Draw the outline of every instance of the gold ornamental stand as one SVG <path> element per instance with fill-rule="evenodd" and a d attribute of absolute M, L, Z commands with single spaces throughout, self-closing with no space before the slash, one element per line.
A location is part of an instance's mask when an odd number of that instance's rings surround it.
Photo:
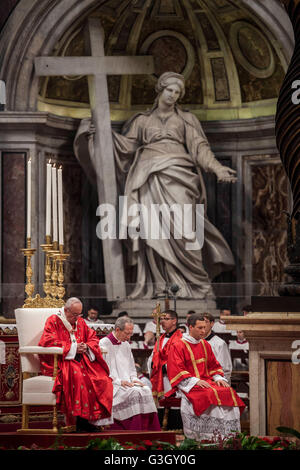
<path fill-rule="evenodd" d="M 24 307 L 28 307 L 33 301 L 34 288 L 34 284 L 32 283 L 33 269 L 32 271 L 31 260 L 32 256 L 36 253 L 36 249 L 32 248 L 31 245 L 31 238 L 27 238 L 27 247 L 21 250 L 26 258 L 26 279 L 25 292 L 27 295 L 27 297 L 23 306 Z"/>
<path fill-rule="evenodd" d="M 59 252 L 56 256 L 56 260 L 58 263 L 58 278 L 57 276 L 58 283 L 56 293 L 57 298 L 58 297 L 57 303 L 61 308 L 64 304 L 64 300 L 63 300 L 65 293 L 65 289 L 63 285 L 64 281 L 64 272 L 63 265 L 69 256 L 69 254 L 63 252 L 63 245 L 59 245 Z"/>
<path fill-rule="evenodd" d="M 59 253 L 58 247 L 58 243 L 56 240 L 54 243 L 53 241 L 52 249 L 49 250 L 49 255 L 52 261 L 51 279 L 52 283 L 52 285 L 50 282 L 50 292 L 52 297 L 51 302 L 55 301 L 55 306 L 61 307 L 59 306 L 61 305 L 56 305 L 57 295 L 57 282 L 58 278 L 57 263 L 57 256 Z"/>
<path fill-rule="evenodd" d="M 165 314 L 161 312 L 161 310 L 160 303 L 158 302 L 155 309 L 153 311 L 152 316 L 153 316 L 156 323 L 156 343 L 155 345 L 157 353 L 159 354 L 160 342 L 160 327 L 161 317 L 162 319 L 165 315 Z M 154 396 L 154 400 L 157 407 L 158 407 L 158 396 Z"/>
<path fill-rule="evenodd" d="M 31 263 L 31 259 L 37 250 L 31 247 L 31 238 L 27 238 L 27 247 L 21 250 L 26 258 L 26 279 L 25 292 L 27 296 L 24 303 L 23 308 L 51 308 L 62 307 L 64 304 L 65 287 L 64 289 L 64 269 L 63 265 L 69 256 L 69 254 L 63 252 L 63 245 L 58 246 L 58 242 L 52 242 L 50 236 L 46 236 L 45 244 L 41 244 L 42 251 L 45 253 L 45 271 L 44 269 L 45 280 L 43 284 L 43 288 L 45 295 L 44 299 L 38 294 L 33 298 L 35 287 L 32 281 L 33 271 Z"/>
<path fill-rule="evenodd" d="M 50 235 L 46 235 L 46 243 L 44 244 L 40 244 L 42 249 L 45 254 L 45 281 L 43 284 L 43 288 L 46 295 L 45 300 L 45 301 L 50 302 L 51 300 L 51 257 L 50 252 L 53 248 L 53 246 Z"/>

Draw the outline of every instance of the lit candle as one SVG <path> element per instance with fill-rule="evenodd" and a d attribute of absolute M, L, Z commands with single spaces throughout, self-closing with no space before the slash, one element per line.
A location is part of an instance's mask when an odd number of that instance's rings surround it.
<path fill-rule="evenodd" d="M 57 171 L 55 165 L 52 168 L 52 214 L 53 232 L 52 237 L 53 235 L 53 242 L 57 242 L 58 241 L 57 228 Z"/>
<path fill-rule="evenodd" d="M 60 167 L 57 172 L 58 178 L 58 219 L 59 239 L 59 245 L 63 245 L 64 244 L 64 240 L 63 219 L 63 199 L 62 178 L 62 168 Z"/>
<path fill-rule="evenodd" d="M 31 160 L 30 157 L 27 163 L 27 238 L 31 238 Z"/>
<path fill-rule="evenodd" d="M 50 236 L 51 234 L 51 163 L 50 160 L 47 164 L 46 171 L 46 236 Z"/>

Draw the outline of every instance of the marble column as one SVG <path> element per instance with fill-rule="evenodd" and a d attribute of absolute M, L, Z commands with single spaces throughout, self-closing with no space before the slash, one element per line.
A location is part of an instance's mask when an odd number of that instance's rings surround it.
<path fill-rule="evenodd" d="M 250 434 L 255 435 L 281 435 L 276 429 L 279 425 L 300 429 L 300 342 L 300 312 L 281 311 L 283 312 L 253 312 L 244 317 L 238 316 L 222 317 L 226 323 L 226 328 L 232 330 L 243 330 L 249 342 L 249 378 L 250 400 Z"/>
<path fill-rule="evenodd" d="M 1 197 L 2 201 L 2 215 L 1 219 L 2 231 L 2 295 L 2 312 L 13 312 L 20 304 L 23 300 L 24 290 L 24 273 L 25 271 L 24 258 L 19 249 L 25 247 L 26 227 L 25 205 L 26 201 L 25 172 L 27 156 L 26 152 L 3 152 L 1 160 L 1 170 L 3 185 Z"/>
<path fill-rule="evenodd" d="M 293 55 L 279 93 L 277 105 L 277 110 L 275 118 L 276 123 L 275 128 L 276 140 L 282 162 L 288 177 L 292 192 L 293 198 L 293 208 L 290 214 L 288 214 L 288 251 L 289 265 L 285 268 L 285 272 L 293 279 L 280 288 L 279 293 L 282 295 L 300 295 L 300 225 L 299 221 L 300 213 L 300 164 L 299 153 L 300 131 L 299 117 L 300 103 L 298 96 L 300 65 L 299 59 L 300 49 L 300 5 L 299 0 L 282 0 L 293 27 L 295 39 L 295 46 Z"/>
<path fill-rule="evenodd" d="M 14 308 L 23 306 L 25 295 L 24 291 L 25 275 L 25 269 L 24 256 L 20 250 L 26 246 L 26 160 L 31 157 L 32 165 L 32 201 L 31 236 L 32 247 L 37 250 L 32 259 L 33 275 L 33 282 L 35 286 L 35 293 L 43 295 L 44 269 L 44 254 L 39 246 L 45 242 L 45 207 L 46 163 L 50 156 L 56 161 L 62 163 L 66 166 L 65 182 L 66 239 L 66 247 L 72 254 L 71 260 L 67 267 L 65 279 L 66 283 L 75 282 L 81 282 L 80 274 L 81 270 L 81 185 L 80 178 L 82 171 L 72 151 L 73 140 L 77 122 L 37 112 L 28 113 L 16 112 L 0 112 L 1 190 L 1 222 L 2 226 L 1 235 L 1 314 L 7 318 L 14 318 Z"/>

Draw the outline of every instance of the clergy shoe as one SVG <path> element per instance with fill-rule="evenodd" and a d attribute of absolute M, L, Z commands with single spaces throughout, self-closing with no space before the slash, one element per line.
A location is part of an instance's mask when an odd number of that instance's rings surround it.
<path fill-rule="evenodd" d="M 76 424 L 76 432 L 79 433 L 81 432 L 86 433 L 97 432 L 101 432 L 101 428 L 91 424 L 86 419 L 79 417 L 77 417 Z"/>

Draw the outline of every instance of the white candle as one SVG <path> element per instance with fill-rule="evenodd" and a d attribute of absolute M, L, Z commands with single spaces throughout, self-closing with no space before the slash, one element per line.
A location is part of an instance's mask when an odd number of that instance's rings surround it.
<path fill-rule="evenodd" d="M 51 234 L 51 165 L 50 160 L 47 164 L 46 171 L 46 236 L 50 236 Z"/>
<path fill-rule="evenodd" d="M 63 219 L 63 199 L 62 172 L 62 168 L 60 167 L 57 172 L 58 178 L 58 218 L 59 238 L 59 245 L 63 245 L 64 244 L 64 240 Z"/>
<path fill-rule="evenodd" d="M 53 232 L 52 237 L 53 235 L 53 242 L 57 242 L 58 241 L 57 228 L 57 170 L 55 166 L 55 164 L 52 168 L 52 214 Z"/>
<path fill-rule="evenodd" d="M 27 238 L 31 238 L 31 159 L 29 159 L 27 163 Z"/>

